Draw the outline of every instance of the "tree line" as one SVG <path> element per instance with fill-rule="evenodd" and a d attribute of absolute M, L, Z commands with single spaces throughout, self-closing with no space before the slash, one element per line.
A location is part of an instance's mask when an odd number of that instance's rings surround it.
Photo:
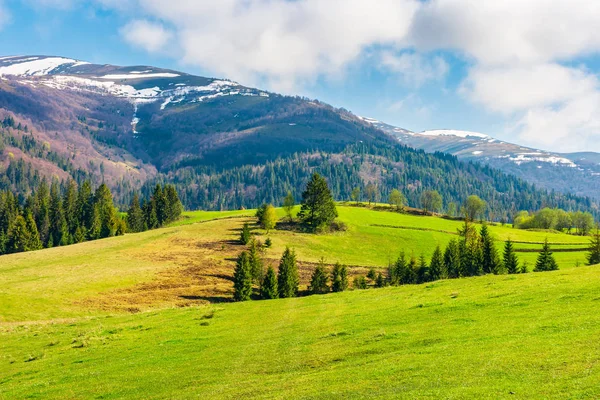
<path fill-rule="evenodd" d="M 556 230 L 563 232 L 577 234 L 575 235 L 587 236 L 593 229 L 595 225 L 594 217 L 591 213 L 579 211 L 569 212 L 559 208 L 544 208 L 534 213 L 530 213 L 526 211 L 522 211 L 517 214 L 514 220 L 514 227 L 521 229 L 533 229 Z"/>
<path fill-rule="evenodd" d="M 121 217 L 113 202 L 112 192 L 104 182 L 94 189 L 89 181 L 84 181 L 79 187 L 73 179 L 62 186 L 56 179 L 49 185 L 44 177 L 35 192 L 31 194 L 22 202 L 9 190 L 0 190 L 0 254 L 15 253 L 67 245 L 114 236 L 122 235 L 127 231 L 136 232 L 156 228 L 177 219 L 181 213 L 182 206 L 174 187 L 169 185 L 163 186 L 157 185 L 153 196 L 140 206 L 139 201 L 136 196 L 125 218 Z"/>

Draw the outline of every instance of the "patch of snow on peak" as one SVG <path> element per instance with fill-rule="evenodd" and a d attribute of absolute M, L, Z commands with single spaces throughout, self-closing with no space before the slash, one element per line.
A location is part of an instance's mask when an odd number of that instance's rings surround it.
<path fill-rule="evenodd" d="M 67 64 L 75 65 L 81 61 L 58 57 L 51 57 L 39 59 L 37 56 L 25 59 L 8 59 L 0 61 L 0 75 L 32 76 L 42 76 L 47 75 L 57 68 Z"/>
<path fill-rule="evenodd" d="M 512 157 L 507 157 L 518 165 L 529 162 L 542 162 L 569 167 L 572 168 L 576 168 L 577 166 L 574 162 L 568 159 L 563 157 L 559 157 L 535 152 L 537 153 L 519 153 Z"/>
<path fill-rule="evenodd" d="M 479 133 L 466 131 L 456 130 L 451 130 L 442 129 L 438 130 L 432 130 L 420 132 L 419 135 L 430 136 L 454 136 L 463 138 L 474 137 L 483 139 L 487 139 L 491 138 L 487 135 Z"/>
<path fill-rule="evenodd" d="M 472 154 L 475 155 L 479 155 L 483 153 L 483 151 L 473 151 Z"/>
<path fill-rule="evenodd" d="M 381 122 L 377 120 L 372 118 L 366 117 L 358 116 L 358 118 L 368 123 L 375 124 L 379 123 Z"/>
<path fill-rule="evenodd" d="M 102 76 L 97 78 L 110 80 L 112 79 L 116 80 L 129 79 L 156 78 L 171 78 L 180 76 L 179 74 L 169 73 L 149 73 L 145 74 L 141 72 L 135 71 L 129 74 L 111 74 Z"/>

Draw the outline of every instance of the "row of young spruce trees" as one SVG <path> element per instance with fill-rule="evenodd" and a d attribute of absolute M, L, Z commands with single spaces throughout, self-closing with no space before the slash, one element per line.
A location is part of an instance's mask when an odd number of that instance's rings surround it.
<path fill-rule="evenodd" d="M 139 197 L 135 195 L 126 216 L 122 217 L 114 205 L 111 191 L 104 183 L 93 189 L 90 181 L 85 181 L 79 186 L 72 180 L 61 185 L 58 181 L 54 180 L 50 186 L 44 178 L 35 192 L 26 198 L 22 205 L 12 192 L 7 190 L 0 192 L 0 254 L 15 253 L 67 245 L 114 236 L 122 235 L 126 232 L 139 232 L 156 228 L 179 218 L 182 211 L 182 206 L 174 186 L 168 185 L 157 185 L 151 197 L 140 204 Z"/>
<path fill-rule="evenodd" d="M 438 244 L 429 263 L 422 254 L 418 261 L 413 255 L 409 260 L 403 252 L 394 263 L 389 265 L 385 274 L 372 268 L 366 276 L 355 276 L 353 284 L 356 289 L 366 289 L 369 285 L 369 280 L 375 288 L 391 285 L 418 284 L 443 279 L 450 279 L 488 274 L 516 274 L 529 272 L 526 263 L 520 263 L 511 240 L 505 242 L 503 253 L 499 254 L 494 240 L 485 222 L 478 232 L 468 213 L 463 226 L 459 231 L 459 239 L 452 239 L 443 252 Z M 265 247 L 270 247 L 271 242 L 269 237 L 264 247 L 258 240 L 252 239 L 248 223 L 242 227 L 241 238 L 242 243 L 249 244 L 249 251 L 243 251 L 238 258 L 234 275 L 234 300 L 239 301 L 250 300 L 253 294 L 253 285 L 258 286 L 261 299 L 269 299 L 295 297 L 299 291 L 298 269 L 295 252 L 287 247 L 281 259 L 277 273 L 271 265 L 265 274 L 261 254 Z M 314 174 L 302 196 L 302 206 L 298 221 L 303 225 L 322 226 L 332 223 L 337 215 L 327 183 L 318 174 Z M 348 288 L 348 271 L 346 266 L 336 263 L 329 273 L 322 258 L 313 272 L 308 290 L 309 294 L 320 294 L 343 291 Z M 537 272 L 557 270 L 558 266 L 546 239 L 533 271 Z M 277 220 L 274 207 L 270 205 L 263 205 L 257 212 L 258 222 L 267 232 L 275 227 Z M 588 265 L 600 264 L 600 230 L 592 236 L 588 259 Z M 284 208 L 291 222 L 291 211 L 294 206 L 293 198 L 288 195 L 284 201 Z M 319 218 L 319 223 L 313 223 L 312 218 Z"/>

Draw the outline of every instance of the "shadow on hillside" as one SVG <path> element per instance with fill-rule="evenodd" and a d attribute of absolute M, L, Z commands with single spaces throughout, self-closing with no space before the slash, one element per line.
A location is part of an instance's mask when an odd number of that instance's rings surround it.
<path fill-rule="evenodd" d="M 232 302 L 234 300 L 230 297 L 220 296 L 199 296 L 183 295 L 179 296 L 179 297 L 186 300 L 197 301 L 206 301 L 212 303 Z"/>
<path fill-rule="evenodd" d="M 207 276 L 221 279 L 226 280 L 233 282 L 233 277 L 228 275 L 222 274 L 208 274 Z M 235 259 L 234 260 L 235 262 Z"/>

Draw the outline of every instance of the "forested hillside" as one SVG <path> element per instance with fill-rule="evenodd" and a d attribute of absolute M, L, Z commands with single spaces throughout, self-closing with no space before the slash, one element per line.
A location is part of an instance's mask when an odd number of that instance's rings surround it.
<path fill-rule="evenodd" d="M 357 144 L 349 146 L 342 152 L 331 153 L 321 152 L 299 153 L 260 165 L 247 165 L 228 169 L 200 166 L 176 169 L 160 177 L 175 184 L 186 208 L 219 209 L 255 208 L 265 201 L 280 205 L 289 190 L 298 199 L 312 172 L 316 171 L 327 178 L 335 198 L 339 200 L 349 200 L 353 189 L 361 188 L 364 200 L 368 200 L 364 188 L 370 183 L 376 184 L 377 189 L 374 201 L 386 202 L 390 191 L 397 188 L 405 195 L 410 206 L 421 207 L 421 194 L 427 190 L 438 190 L 442 195 L 445 208 L 449 203 L 462 204 L 470 194 L 477 194 L 489 203 L 488 214 L 489 219 L 510 221 L 518 210 L 535 210 L 545 207 L 557 207 L 569 210 L 581 209 L 597 212 L 595 203 L 586 198 L 539 190 L 533 185 L 495 169 L 475 163 L 463 163 L 453 156 L 441 153 L 431 154 L 400 145 Z M 147 194 L 153 187 L 150 182 L 144 190 Z"/>

